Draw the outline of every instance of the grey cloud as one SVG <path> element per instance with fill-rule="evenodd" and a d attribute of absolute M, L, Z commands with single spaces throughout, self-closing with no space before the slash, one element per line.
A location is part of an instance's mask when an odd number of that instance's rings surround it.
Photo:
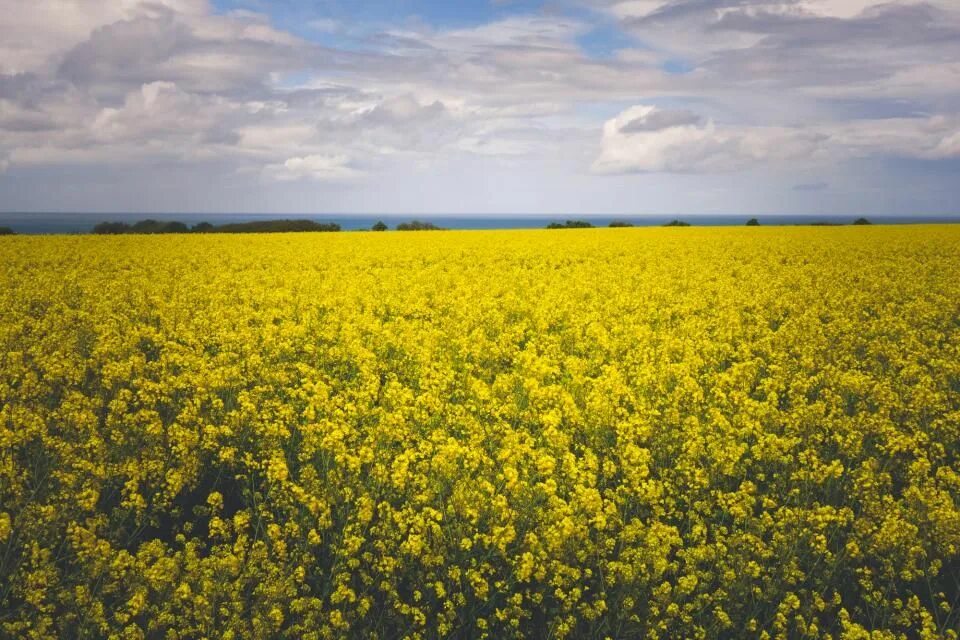
<path fill-rule="evenodd" d="M 234 146 L 241 142 L 242 136 L 236 131 L 231 129 L 218 127 L 210 129 L 204 132 L 199 139 L 199 143 L 206 144 Z"/>
<path fill-rule="evenodd" d="M 51 131 L 56 129 L 57 125 L 50 116 L 42 112 L 24 111 L 9 113 L 5 113 L 2 105 L 0 105 L 0 130 L 21 133 L 34 133 Z"/>
<path fill-rule="evenodd" d="M 826 182 L 812 182 L 810 183 L 801 183 L 794 185 L 792 189 L 795 191 L 804 192 L 812 192 L 823 191 L 829 188 L 829 184 Z"/>
<path fill-rule="evenodd" d="M 370 94 L 356 87 L 338 85 L 319 88 L 302 88 L 286 91 L 279 95 L 271 96 L 277 100 L 281 100 L 285 106 L 297 109 L 309 109 L 334 105 L 345 100 L 361 101 L 370 99 Z"/>
<path fill-rule="evenodd" d="M 442 101 L 422 102 L 413 95 L 407 94 L 386 97 L 374 94 L 365 94 L 362 99 L 368 105 L 360 108 L 338 109 L 336 102 L 317 123 L 317 130 L 324 139 L 355 147 L 365 148 L 370 155 L 380 155 L 400 153 L 439 153 L 471 128 L 471 123 L 456 117 Z"/>
<path fill-rule="evenodd" d="M 43 77 L 33 73 L 8 74 L 0 74 L 0 99 L 27 110 L 42 111 L 45 106 L 62 99 L 66 94 L 70 93 L 71 88 L 68 84 L 53 78 Z"/>
<path fill-rule="evenodd" d="M 732 12 L 709 24 L 708 30 L 749 32 L 761 36 L 762 40 L 752 47 L 720 52 L 703 65 L 730 78 L 755 82 L 759 80 L 782 86 L 856 82 L 860 84 L 882 81 L 905 69 L 937 62 L 949 62 L 960 58 L 960 23 L 949 20 L 945 12 L 927 5 L 902 6 L 891 5 L 847 19 L 802 15 Z"/>
<path fill-rule="evenodd" d="M 704 87 L 723 83 L 743 89 L 836 86 L 855 83 L 865 92 L 906 71 L 922 69 L 931 64 L 948 64 L 960 59 L 960 13 L 929 4 L 880 3 L 857 15 L 844 17 L 814 13 L 800 0 L 773 2 L 766 0 L 684 0 L 671 2 L 646 15 L 624 18 L 623 25 L 641 39 L 647 39 L 680 55 L 689 55 L 702 74 L 698 79 Z M 917 95 L 915 86 L 911 91 L 903 90 L 906 96 Z"/>
<path fill-rule="evenodd" d="M 765 11 L 751 12 L 731 12 L 723 14 L 720 18 L 708 24 L 708 30 L 725 30 L 754 32 L 771 37 L 784 46 L 831 46 L 840 43 L 857 43 L 890 48 L 946 43 L 956 45 L 957 29 L 944 20 L 946 13 L 936 7 L 922 5 L 887 5 L 852 18 L 841 18 Z"/>
<path fill-rule="evenodd" d="M 246 94 L 264 92 L 271 73 L 290 72 L 317 66 L 316 59 L 324 54 L 323 48 L 290 37 L 273 39 L 260 37 L 254 27 L 262 26 L 248 19 L 209 18 L 211 24 L 199 23 L 196 16 L 182 16 L 168 8 L 158 7 L 148 13 L 96 28 L 88 39 L 65 53 L 58 69 L 61 78 L 105 97 L 118 98 L 134 87 L 154 81 L 170 81 L 191 92 Z"/>
<path fill-rule="evenodd" d="M 656 131 L 673 127 L 697 125 L 701 122 L 701 116 L 689 110 L 678 109 L 676 110 L 658 110 L 630 121 L 620 127 L 620 132 L 627 133 Z"/>
<path fill-rule="evenodd" d="M 193 37 L 187 26 L 176 22 L 172 12 L 166 10 L 161 17 L 143 17 L 102 26 L 93 31 L 89 39 L 67 52 L 59 68 L 60 75 L 66 79 L 77 84 L 104 82 L 111 84 L 138 84 L 146 81 L 175 80 L 171 77 L 158 77 L 162 71 L 161 66 L 175 56 L 198 45 L 199 41 Z"/>
<path fill-rule="evenodd" d="M 786 166 L 812 166 L 854 158 L 889 157 L 944 159 L 960 156 L 960 119 L 953 117 L 904 118 L 784 127 L 717 125 L 712 121 L 703 126 L 672 127 L 649 130 L 629 130 L 628 124 L 649 119 L 659 112 L 654 106 L 635 105 L 604 124 L 600 153 L 593 165 L 595 173 L 616 174 L 654 172 L 717 172 L 742 170 L 762 164 L 778 164 Z"/>
<path fill-rule="evenodd" d="M 379 103 L 370 110 L 358 116 L 357 121 L 360 125 L 379 126 L 387 126 L 402 125 L 420 122 L 431 122 L 444 116 L 447 112 L 446 108 L 443 103 L 437 100 L 429 104 L 421 104 L 412 97 L 407 95 Z"/>
<path fill-rule="evenodd" d="M 565 182 L 603 180 L 589 176 L 590 161 L 596 173 L 755 171 L 767 166 L 809 163 L 822 170 L 848 158 L 881 155 L 938 159 L 960 156 L 960 127 L 952 114 L 960 111 L 960 44 L 950 39 L 959 22 L 949 6 L 883 7 L 844 19 L 803 10 L 807 1 L 692 0 L 669 2 L 647 16 L 623 18 L 622 25 L 636 38 L 638 50 L 592 59 L 577 40 L 590 26 L 558 14 L 519 15 L 466 29 L 433 29 L 417 23 L 366 39 L 351 34 L 350 48 L 337 50 L 299 39 L 272 26 L 266 17 L 247 13 L 213 13 L 202 0 L 165 0 L 167 6 L 112 5 L 83 0 L 76 5 L 92 9 L 111 5 L 79 27 L 74 13 L 68 14 L 69 39 L 46 38 L 38 52 L 24 51 L 20 68 L 30 72 L 0 75 L 0 148 L 15 173 L 22 168 L 122 166 L 129 176 L 148 167 L 202 167 L 205 174 L 267 184 L 338 183 L 346 190 L 363 181 L 385 185 L 400 175 L 431 174 L 459 164 L 485 170 L 510 166 L 510 176 L 542 175 L 546 167 L 564 167 L 558 179 Z M 629 113 L 598 141 L 601 116 L 645 98 L 678 108 Z M 692 73 L 672 76 L 659 68 L 673 57 L 691 63 Z M 51 8 L 59 0 L 35 0 Z M 601 2 L 606 10 L 623 3 Z M 788 191 L 796 178 L 783 181 Z"/>
<path fill-rule="evenodd" d="M 30 94 L 35 94 L 40 81 L 36 75 L 31 73 L 19 73 L 17 74 L 0 74 L 0 98 L 15 99 L 19 101 L 26 100 Z"/>

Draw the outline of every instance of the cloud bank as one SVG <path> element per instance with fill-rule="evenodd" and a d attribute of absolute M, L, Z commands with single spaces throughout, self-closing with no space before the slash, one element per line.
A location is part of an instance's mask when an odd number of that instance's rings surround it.
<path fill-rule="evenodd" d="M 317 12 L 300 29 L 279 9 L 215 6 L 205 0 L 34 0 L 0 0 L 0 207 L 7 209 L 111 209 L 137 202 L 148 210 L 176 209 L 361 210 L 466 211 L 661 211 L 678 183 L 699 175 L 701 189 L 723 204 L 760 210 L 776 200 L 773 189 L 792 198 L 787 208 L 845 209 L 886 202 L 880 191 L 913 166 L 928 167 L 916 189 L 917 206 L 960 213 L 947 179 L 960 156 L 960 7 L 948 0 L 566 0 L 537 9 L 504 7 L 494 17 L 448 26 L 428 15 L 402 21 L 383 19 Z M 850 189 L 793 189 L 795 184 L 836 183 L 844 175 Z M 702 198 L 690 196 L 679 208 L 702 210 Z M 156 193 L 157 176 L 169 181 L 170 192 Z M 752 187 L 755 199 L 744 201 L 739 194 Z"/>

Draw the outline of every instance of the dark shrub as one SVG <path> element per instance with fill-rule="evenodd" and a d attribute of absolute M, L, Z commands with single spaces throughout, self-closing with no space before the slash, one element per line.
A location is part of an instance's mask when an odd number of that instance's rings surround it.
<path fill-rule="evenodd" d="M 751 218 L 746 222 L 746 226 L 760 226 L 760 224 L 757 218 Z"/>
<path fill-rule="evenodd" d="M 631 222 L 622 220 L 612 220 L 608 226 L 612 228 L 619 228 L 632 227 L 635 225 Z"/>
<path fill-rule="evenodd" d="M 395 228 L 399 231 L 418 231 L 441 230 L 443 229 L 430 222 L 416 220 L 412 220 L 411 222 L 398 224 Z"/>
<path fill-rule="evenodd" d="M 377 221 L 371 228 L 372 231 L 380 232 L 388 230 L 388 226 L 382 221 Z"/>
<path fill-rule="evenodd" d="M 4 226 L 0 226 L 0 236 L 9 235 L 15 235 L 15 232 L 10 227 Z"/>
<path fill-rule="evenodd" d="M 164 228 L 166 224 L 153 219 L 146 219 L 134 223 L 130 231 L 131 233 L 146 234 L 162 233 L 163 228 Z"/>
<path fill-rule="evenodd" d="M 165 223 L 163 233 L 189 233 L 189 227 L 185 223 L 177 221 Z"/>
<path fill-rule="evenodd" d="M 187 233 L 189 229 L 186 224 L 176 221 L 159 221 L 151 219 L 147 219 L 136 222 L 130 229 L 129 233 L 143 234 Z"/>
<path fill-rule="evenodd" d="M 215 226 L 207 222 L 198 223 L 191 230 L 186 224 L 177 221 L 163 222 L 151 219 L 146 219 L 138 222 L 131 226 L 121 222 L 106 222 L 98 224 L 92 232 L 100 234 L 117 234 L 132 233 L 139 234 L 186 233 L 190 232 L 205 233 L 219 232 L 236 233 L 303 232 L 307 231 L 320 232 L 334 232 L 342 230 L 338 223 L 320 223 L 309 220 L 274 220 L 227 224 L 219 226 Z"/>
<path fill-rule="evenodd" d="M 677 219 L 675 219 L 663 226 L 670 227 L 687 227 L 691 226 L 690 223 Z"/>
<path fill-rule="evenodd" d="M 284 220 L 273 220 L 226 224 L 214 228 L 212 231 L 228 233 L 266 233 L 289 232 L 337 232 L 342 229 L 338 223 L 320 223 L 309 220 Z"/>
<path fill-rule="evenodd" d="M 102 222 L 93 227 L 93 234 L 108 234 L 112 235 L 129 233 L 131 229 L 129 224 L 121 222 Z"/>
<path fill-rule="evenodd" d="M 867 219 L 863 217 L 859 217 L 851 224 L 856 225 L 871 225 L 872 223 Z"/>
<path fill-rule="evenodd" d="M 546 229 L 562 229 L 585 228 L 593 228 L 593 224 L 587 221 L 579 220 L 568 220 L 564 223 L 551 223 L 547 225 Z"/>

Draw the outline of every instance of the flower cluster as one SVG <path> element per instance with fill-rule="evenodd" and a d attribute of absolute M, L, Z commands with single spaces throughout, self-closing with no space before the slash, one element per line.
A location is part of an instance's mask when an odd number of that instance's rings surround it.
<path fill-rule="evenodd" d="M 0 636 L 24 638 L 611 638 L 958 638 L 960 611 L 960 229 L 947 227 L 652 229 L 394 234 L 0 238 Z"/>

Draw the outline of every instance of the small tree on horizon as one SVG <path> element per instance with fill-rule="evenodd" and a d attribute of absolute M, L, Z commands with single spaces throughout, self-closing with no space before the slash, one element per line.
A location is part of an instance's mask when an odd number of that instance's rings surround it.
<path fill-rule="evenodd" d="M 185 233 L 190 230 L 185 223 L 177 221 L 160 221 L 153 219 L 146 219 L 137 222 L 131 226 L 128 232 L 138 234 L 160 234 Z"/>
<path fill-rule="evenodd" d="M 105 221 L 97 224 L 93 229 L 93 234 L 110 235 L 115 235 L 129 233 L 131 229 L 129 224 L 122 222 L 109 222 Z"/>
<path fill-rule="evenodd" d="M 377 221 L 371 228 L 372 231 L 378 232 L 387 231 L 389 227 L 382 221 Z"/>
<path fill-rule="evenodd" d="M 187 233 L 190 231 L 189 227 L 185 223 L 177 221 L 173 221 L 166 223 L 163 229 L 163 233 Z"/>
<path fill-rule="evenodd" d="M 757 218 L 751 218 L 746 222 L 746 226 L 760 226 L 760 224 Z"/>
<path fill-rule="evenodd" d="M 855 225 L 870 225 L 872 224 L 868 219 L 864 217 L 860 217 L 855 220 L 852 224 Z"/>
<path fill-rule="evenodd" d="M 9 235 L 16 235 L 16 234 L 13 229 L 7 226 L 0 226 L 0 236 Z"/>

